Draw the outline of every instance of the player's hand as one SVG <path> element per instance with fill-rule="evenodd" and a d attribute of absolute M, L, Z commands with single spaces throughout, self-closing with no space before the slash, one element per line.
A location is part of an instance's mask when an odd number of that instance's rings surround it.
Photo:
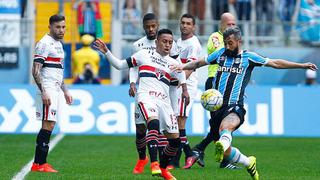
<path fill-rule="evenodd" d="M 106 45 L 102 40 L 98 39 L 96 39 L 93 43 L 93 47 L 98 50 L 102 53 L 104 54 L 108 52 L 109 50 Z"/>
<path fill-rule="evenodd" d="M 131 97 L 135 97 L 135 95 L 137 91 L 136 87 L 134 82 L 132 82 L 131 84 L 130 82 L 129 95 Z"/>
<path fill-rule="evenodd" d="M 170 70 L 175 72 L 179 72 L 179 73 L 183 71 L 183 67 L 184 67 L 182 64 L 178 65 L 172 64 L 174 65 L 171 65 L 169 66 Z"/>
<path fill-rule="evenodd" d="M 43 91 L 41 94 L 42 101 L 44 105 L 49 106 L 51 105 L 51 101 L 49 96 L 46 91 Z"/>
<path fill-rule="evenodd" d="M 314 71 L 318 70 L 317 66 L 315 64 L 308 62 L 306 63 L 304 63 L 306 69 L 310 69 Z"/>
<path fill-rule="evenodd" d="M 67 104 L 70 105 L 73 103 L 73 99 L 71 95 L 70 96 L 69 92 L 65 92 L 64 95 L 65 99 Z"/>

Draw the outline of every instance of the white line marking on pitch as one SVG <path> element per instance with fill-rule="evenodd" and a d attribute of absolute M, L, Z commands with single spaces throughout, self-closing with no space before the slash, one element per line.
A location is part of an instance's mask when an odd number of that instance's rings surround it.
<path fill-rule="evenodd" d="M 32 164 L 34 159 L 31 160 L 27 163 L 29 164 L 27 164 L 11 179 L 14 180 L 20 180 L 24 179 L 26 175 L 30 172 Z M 63 139 L 65 135 L 63 134 L 57 134 L 54 139 L 53 138 L 51 142 L 50 143 L 49 152 L 54 149 L 55 146 Z"/>

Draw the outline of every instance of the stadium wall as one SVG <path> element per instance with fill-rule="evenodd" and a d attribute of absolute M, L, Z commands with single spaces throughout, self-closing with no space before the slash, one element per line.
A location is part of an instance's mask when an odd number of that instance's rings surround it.
<path fill-rule="evenodd" d="M 244 136 L 252 135 L 263 136 L 297 136 L 320 137 L 320 132 L 318 129 L 320 122 L 317 112 L 319 113 L 320 87 L 288 86 L 249 86 L 247 89 L 245 102 L 247 111 L 246 120 L 239 130 L 234 134 Z M 70 106 L 65 105 L 64 109 L 65 113 L 59 114 L 63 120 L 59 122 L 55 129 L 55 133 L 82 134 L 119 135 L 132 135 L 135 133 L 134 116 L 134 107 L 133 98 L 128 98 L 128 86 L 90 86 L 74 86 L 70 87 L 70 91 L 74 98 L 74 104 Z M 0 133 L 37 133 L 41 125 L 40 121 L 35 120 L 35 95 L 36 87 L 31 85 L 3 85 L 0 91 Z M 204 110 L 199 101 L 201 92 L 200 88 L 191 112 L 190 118 L 187 123 L 188 135 L 205 135 L 208 130 L 208 123 L 209 113 Z"/>

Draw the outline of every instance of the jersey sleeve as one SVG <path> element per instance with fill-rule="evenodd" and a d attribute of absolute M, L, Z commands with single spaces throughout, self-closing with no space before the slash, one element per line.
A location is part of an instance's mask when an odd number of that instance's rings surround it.
<path fill-rule="evenodd" d="M 248 58 L 251 65 L 256 66 L 263 66 L 268 63 L 269 58 L 264 57 L 258 54 L 253 52 L 249 52 L 248 54 Z"/>
<path fill-rule="evenodd" d="M 226 48 L 221 48 L 221 49 L 212 53 L 205 58 L 206 63 L 209 64 L 217 64 L 218 62 L 218 58 L 224 53 L 225 49 Z"/>
<path fill-rule="evenodd" d="M 135 53 L 130 57 L 126 58 L 126 62 L 127 62 L 129 68 L 135 67 L 140 65 L 142 60 L 144 59 L 143 56 L 146 55 L 145 50 L 141 50 Z"/>
<path fill-rule="evenodd" d="M 138 68 L 136 67 L 132 68 L 130 68 L 129 73 L 129 82 L 132 83 L 136 83 L 138 79 L 139 75 L 138 77 Z"/>
<path fill-rule="evenodd" d="M 171 57 L 175 59 L 179 56 L 179 49 L 176 42 L 174 41 L 173 41 L 171 50 L 170 51 L 170 57 Z"/>
<path fill-rule="evenodd" d="M 35 48 L 34 57 L 34 62 L 38 62 L 43 64 L 46 59 L 47 58 L 49 53 L 49 49 L 47 45 L 46 44 L 46 43 L 39 41 L 41 42 L 38 42 Z"/>

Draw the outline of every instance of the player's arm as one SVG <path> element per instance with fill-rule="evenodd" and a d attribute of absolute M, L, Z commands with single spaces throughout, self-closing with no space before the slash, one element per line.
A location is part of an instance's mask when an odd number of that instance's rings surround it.
<path fill-rule="evenodd" d="M 176 73 L 176 78 L 177 78 L 182 89 L 182 95 L 181 93 L 182 99 L 183 100 L 184 100 L 187 106 L 189 104 L 190 100 L 189 93 L 188 95 L 186 80 L 186 76 L 184 72 L 180 72 L 182 73 Z"/>
<path fill-rule="evenodd" d="M 98 39 L 94 41 L 93 46 L 102 53 L 105 54 L 106 57 L 109 61 L 112 66 L 119 70 L 121 69 L 125 69 L 129 68 L 127 61 L 123 60 L 121 60 L 115 57 L 107 47 L 104 42 L 101 41 L 103 40 Z"/>
<path fill-rule="evenodd" d="M 190 62 L 182 65 L 176 65 L 171 67 L 172 70 L 175 71 L 179 72 L 183 70 L 194 70 L 203 66 L 210 64 L 217 64 L 217 60 L 224 52 L 225 48 L 221 48 L 220 50 L 214 52 L 208 56 L 195 61 Z"/>
<path fill-rule="evenodd" d="M 309 62 L 305 63 L 298 63 L 285 60 L 281 59 L 269 59 L 265 66 L 272 67 L 278 69 L 296 69 L 294 68 L 309 69 L 314 70 L 314 71 L 318 69 L 316 65 L 312 63 Z"/>
<path fill-rule="evenodd" d="M 185 70 L 194 70 L 207 64 L 204 59 L 205 58 L 201 59 L 196 61 L 194 61 L 184 64 L 171 65 L 170 68 L 173 71 L 177 72 L 181 72 Z"/>
<path fill-rule="evenodd" d="M 138 69 L 136 68 L 130 68 L 129 73 L 129 79 L 130 83 L 129 94 L 130 97 L 134 97 L 136 93 L 137 89 L 136 88 L 136 83 L 138 79 Z"/>
<path fill-rule="evenodd" d="M 66 102 L 68 105 L 71 105 L 73 101 L 73 99 L 68 90 L 64 82 L 62 82 L 61 87 L 62 91 L 63 91 Z"/>
<path fill-rule="evenodd" d="M 36 84 L 41 93 L 41 97 L 43 102 L 43 104 L 48 106 L 51 105 L 51 101 L 48 94 L 43 86 L 43 82 L 40 71 L 42 69 L 43 63 L 39 62 L 36 58 L 33 63 L 32 72 L 33 77 Z"/>

